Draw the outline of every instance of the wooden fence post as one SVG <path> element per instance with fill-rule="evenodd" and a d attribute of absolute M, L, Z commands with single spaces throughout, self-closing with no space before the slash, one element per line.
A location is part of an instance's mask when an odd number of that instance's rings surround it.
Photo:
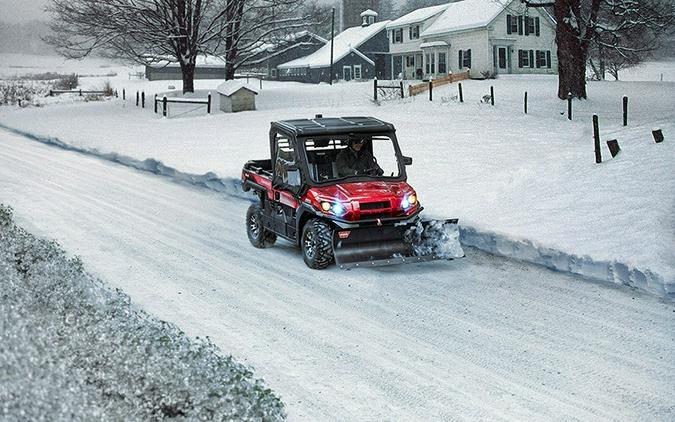
<path fill-rule="evenodd" d="M 49 92 L 49 96 L 52 97 L 53 95 L 53 90 L 50 89 Z"/>
<path fill-rule="evenodd" d="M 142 108 L 145 108 L 145 95 L 144 91 L 142 91 L 141 96 L 141 100 Z"/>
<path fill-rule="evenodd" d="M 154 97 L 154 112 L 156 115 L 158 111 L 157 98 L 157 94 L 155 94 Z"/>
<path fill-rule="evenodd" d="M 492 85 L 490 88 L 491 105 L 494 106 L 494 89 Z"/>
<path fill-rule="evenodd" d="M 524 113 L 527 114 L 528 112 L 528 103 L 527 105 L 528 99 L 528 95 L 527 91 L 525 91 L 524 96 Z"/>
<path fill-rule="evenodd" d="M 401 97 L 403 100 L 404 96 L 404 92 L 403 81 L 400 81 L 400 87 Z"/>
<path fill-rule="evenodd" d="M 430 79 L 429 84 L 429 101 L 433 101 L 433 83 Z"/>
<path fill-rule="evenodd" d="M 136 105 L 138 108 L 140 99 L 140 95 L 139 91 L 137 91 L 136 96 Z"/>
<path fill-rule="evenodd" d="M 79 92 L 79 96 L 82 96 L 82 89 L 80 89 Z"/>
<path fill-rule="evenodd" d="M 122 97 L 124 101 L 126 98 L 126 92 L 124 87 L 122 91 Z"/>
<path fill-rule="evenodd" d="M 462 85 L 461 81 L 458 85 L 459 91 L 459 99 L 460 103 L 463 103 L 463 94 Z"/>
<path fill-rule="evenodd" d="M 210 114 L 211 112 L 211 93 L 209 93 L 207 99 L 207 114 Z"/>
<path fill-rule="evenodd" d="M 375 102 L 377 102 L 378 98 L 377 85 L 377 78 L 375 78 L 374 81 L 374 89 L 373 93 L 374 97 L 373 97 Z"/>
<path fill-rule="evenodd" d="M 595 155 L 595 159 L 596 163 L 601 163 L 602 161 L 601 153 L 600 148 L 600 143 L 599 124 L 597 115 L 593 115 L 593 127 L 594 139 Z"/>
<path fill-rule="evenodd" d="M 623 98 L 623 126 L 627 126 L 628 122 L 628 98 L 629 97 L 625 96 Z"/>
<path fill-rule="evenodd" d="M 571 93 L 572 92 L 568 93 L 568 120 L 572 120 L 572 98 L 573 98 Z"/>
<path fill-rule="evenodd" d="M 166 117 L 167 115 L 167 98 L 165 95 L 163 98 L 163 117 Z"/>

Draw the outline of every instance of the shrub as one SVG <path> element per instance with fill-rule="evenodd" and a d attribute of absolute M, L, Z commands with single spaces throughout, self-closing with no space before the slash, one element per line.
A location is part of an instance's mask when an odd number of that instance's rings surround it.
<path fill-rule="evenodd" d="M 54 85 L 54 89 L 59 90 L 72 90 L 76 89 L 79 84 L 79 79 L 77 74 L 73 73 L 73 74 L 63 76 L 57 80 Z"/>
<path fill-rule="evenodd" d="M 156 319 L 132 305 L 129 297 L 119 290 L 112 290 L 86 272 L 80 259 L 69 259 L 57 243 L 39 239 L 13 224 L 11 208 L 0 205 L 0 348 L 0 420 L 155 420 L 174 417 L 192 420 L 276 421 L 285 419 L 283 403 L 247 368 L 228 357 L 219 356 L 217 347 L 207 340 L 193 340 L 173 325 Z"/>

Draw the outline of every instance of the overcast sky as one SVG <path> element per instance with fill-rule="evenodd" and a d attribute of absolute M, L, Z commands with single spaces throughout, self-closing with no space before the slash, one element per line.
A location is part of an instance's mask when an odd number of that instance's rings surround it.
<path fill-rule="evenodd" d="M 0 0 L 0 21 L 9 22 L 25 22 L 29 20 L 38 19 L 46 20 L 47 17 L 43 10 L 48 1 L 49 0 Z"/>

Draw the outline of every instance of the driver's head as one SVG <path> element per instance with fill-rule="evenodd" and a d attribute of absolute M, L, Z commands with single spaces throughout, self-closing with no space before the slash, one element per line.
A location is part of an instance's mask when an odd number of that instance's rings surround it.
<path fill-rule="evenodd" d="M 352 149 L 356 151 L 360 151 L 362 147 L 365 142 L 365 138 L 356 138 L 350 140 L 349 145 Z"/>

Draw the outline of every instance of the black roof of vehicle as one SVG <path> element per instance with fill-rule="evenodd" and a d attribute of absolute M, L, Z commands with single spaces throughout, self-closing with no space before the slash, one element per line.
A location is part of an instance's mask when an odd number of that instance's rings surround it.
<path fill-rule="evenodd" d="M 393 125 L 373 117 L 319 117 L 312 119 L 301 119 L 272 122 L 272 128 L 273 128 L 296 135 L 323 135 L 338 134 L 361 133 L 370 133 L 396 130 Z"/>

